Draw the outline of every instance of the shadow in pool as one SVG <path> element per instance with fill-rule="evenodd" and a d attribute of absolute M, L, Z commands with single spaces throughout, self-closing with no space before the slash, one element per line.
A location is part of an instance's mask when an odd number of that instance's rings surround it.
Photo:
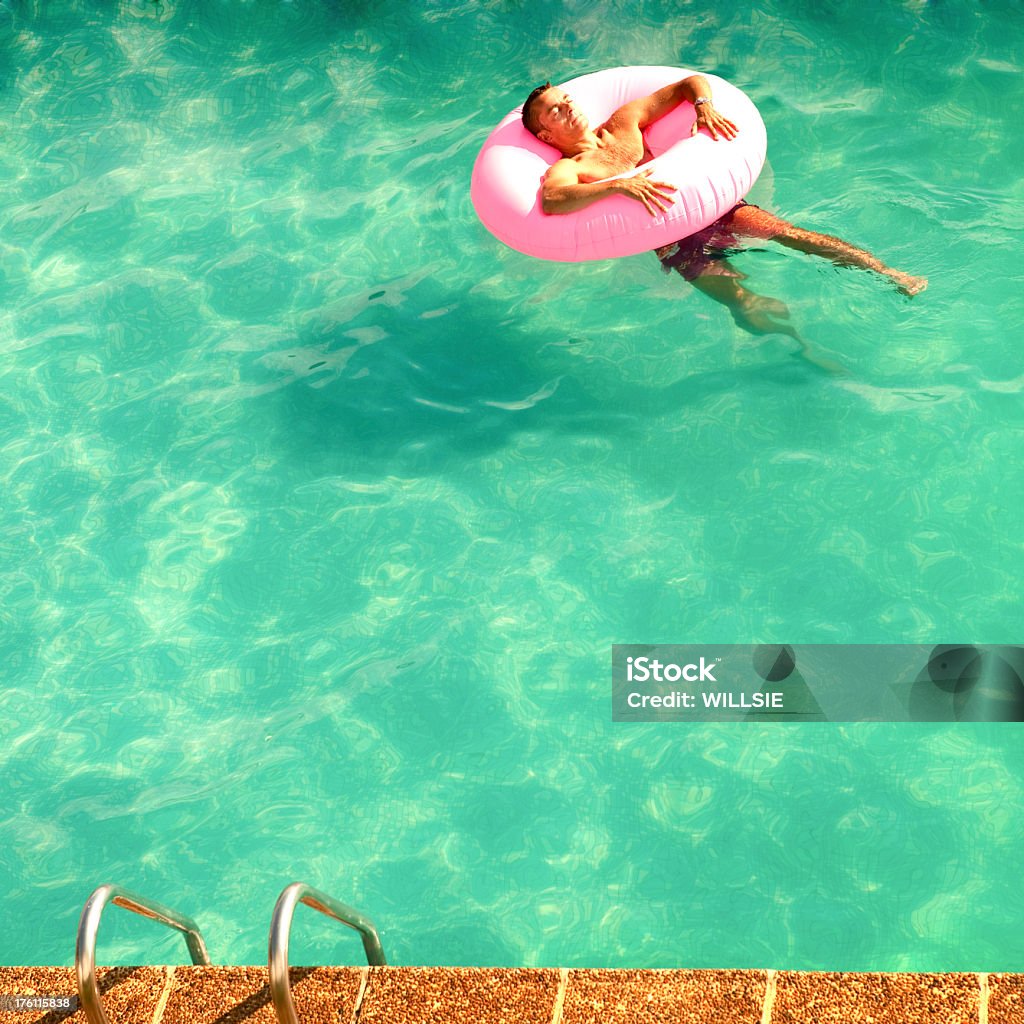
<path fill-rule="evenodd" d="M 406 462 L 414 462 L 418 473 L 440 470 L 451 456 L 479 455 L 502 448 L 516 434 L 531 433 L 566 437 L 637 438 L 647 429 L 644 422 L 708 401 L 709 396 L 746 387 L 803 387 L 818 379 L 813 371 L 787 356 L 777 365 L 703 372 L 664 384 L 625 382 L 613 362 L 595 359 L 582 363 L 565 351 L 564 359 L 551 358 L 551 335 L 516 323 L 497 302 L 477 296 L 453 296 L 423 282 L 416 287 L 415 303 L 367 306 L 363 315 L 325 331 L 311 327 L 296 348 L 261 356 L 257 389 L 275 395 L 283 447 L 307 460 L 318 452 L 358 453 L 360 461 L 384 462 L 392 472 Z M 451 309 L 443 315 L 427 316 L 421 310 Z"/>

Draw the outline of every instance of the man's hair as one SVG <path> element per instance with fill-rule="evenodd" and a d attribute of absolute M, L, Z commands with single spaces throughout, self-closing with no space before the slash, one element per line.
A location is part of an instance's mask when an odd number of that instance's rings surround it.
<path fill-rule="evenodd" d="M 552 87 L 552 84 L 548 81 L 534 89 L 528 97 L 523 106 L 522 118 L 524 126 L 533 134 L 537 135 L 541 127 L 533 110 L 534 102 L 546 91 Z"/>

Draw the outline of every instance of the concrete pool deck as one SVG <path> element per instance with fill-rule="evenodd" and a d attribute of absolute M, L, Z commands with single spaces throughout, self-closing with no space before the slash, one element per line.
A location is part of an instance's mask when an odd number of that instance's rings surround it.
<path fill-rule="evenodd" d="M 290 969 L 293 995 L 300 1024 L 668 1024 L 919 1024 L 1024 1024 L 1024 974 L 961 974 L 825 973 L 749 970 L 604 970 L 419 967 L 320 967 Z M 167 967 L 100 968 L 97 972 L 105 1010 L 111 1024 L 276 1024 L 266 967 Z M 74 969 L 53 967 L 0 967 L 0 995 L 77 995 Z M 84 1013 L 0 1010 L 0 1024 L 87 1024 Z"/>

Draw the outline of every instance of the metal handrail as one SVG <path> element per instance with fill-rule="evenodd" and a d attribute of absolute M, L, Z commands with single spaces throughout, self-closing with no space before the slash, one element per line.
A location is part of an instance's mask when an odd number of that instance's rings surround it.
<path fill-rule="evenodd" d="M 183 932 L 193 964 L 211 965 L 204 941 L 198 927 L 192 919 L 160 904 L 115 885 L 102 885 L 91 894 L 82 911 L 77 936 L 75 960 L 80 1002 L 90 1024 L 110 1024 L 102 1006 L 95 971 L 95 953 L 97 933 L 102 913 L 109 902 Z"/>
<path fill-rule="evenodd" d="M 372 966 L 386 966 L 386 960 L 376 927 L 369 918 L 317 889 L 296 881 L 285 888 L 278 899 L 273 912 L 270 931 L 268 959 L 270 988 L 279 1024 L 299 1024 L 289 984 L 288 947 L 292 919 L 296 906 L 300 902 L 354 929 L 360 933 L 368 963 Z"/>

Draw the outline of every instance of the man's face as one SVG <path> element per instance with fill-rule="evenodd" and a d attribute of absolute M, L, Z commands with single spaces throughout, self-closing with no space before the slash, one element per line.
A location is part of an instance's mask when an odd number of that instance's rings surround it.
<path fill-rule="evenodd" d="M 537 136 L 543 140 L 561 149 L 564 144 L 574 142 L 585 134 L 589 125 L 587 117 L 576 106 L 572 99 L 561 88 L 553 87 L 544 92 L 535 102 L 536 117 L 540 128 Z"/>

